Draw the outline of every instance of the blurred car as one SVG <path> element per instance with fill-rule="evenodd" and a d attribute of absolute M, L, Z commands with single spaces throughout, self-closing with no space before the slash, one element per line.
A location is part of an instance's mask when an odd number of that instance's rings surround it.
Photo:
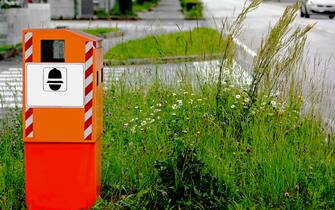
<path fill-rule="evenodd" d="M 328 15 L 330 19 L 333 19 L 335 14 L 335 0 L 301 0 L 301 4 L 300 13 L 301 17 L 305 17 L 308 18 L 313 14 L 319 14 Z"/>

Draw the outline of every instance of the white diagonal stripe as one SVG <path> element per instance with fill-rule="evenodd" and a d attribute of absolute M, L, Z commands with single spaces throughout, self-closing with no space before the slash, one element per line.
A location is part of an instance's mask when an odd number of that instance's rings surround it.
<path fill-rule="evenodd" d="M 84 121 L 86 122 L 92 115 L 92 106 L 85 114 Z"/>
<path fill-rule="evenodd" d="M 27 32 L 25 35 L 25 44 L 31 37 L 32 39 L 32 32 Z"/>
<path fill-rule="evenodd" d="M 26 137 L 31 138 L 33 137 L 33 131 Z"/>
<path fill-rule="evenodd" d="M 93 73 L 89 75 L 85 80 L 85 87 L 87 87 L 92 81 L 93 83 Z"/>
<path fill-rule="evenodd" d="M 92 56 L 85 62 L 85 66 L 86 70 L 93 64 L 93 56 Z"/>
<path fill-rule="evenodd" d="M 90 91 L 85 97 L 85 104 L 91 100 L 93 96 L 93 91 Z"/>
<path fill-rule="evenodd" d="M 28 128 L 33 122 L 33 113 L 27 120 L 26 118 L 25 124 L 25 128 Z"/>
<path fill-rule="evenodd" d="M 93 41 L 92 43 L 91 41 L 87 43 L 85 47 L 85 53 L 87 53 L 92 47 L 93 49 Z"/>
<path fill-rule="evenodd" d="M 31 45 L 25 52 L 25 59 L 29 58 L 29 57 L 32 53 L 33 52 L 33 48 Z"/>
<path fill-rule="evenodd" d="M 84 139 L 89 136 L 92 132 L 92 125 L 90 125 L 86 130 L 85 128 L 84 135 Z"/>

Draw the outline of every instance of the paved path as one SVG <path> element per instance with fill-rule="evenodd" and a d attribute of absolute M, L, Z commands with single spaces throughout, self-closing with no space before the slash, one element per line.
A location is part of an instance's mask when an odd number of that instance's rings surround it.
<path fill-rule="evenodd" d="M 159 4 L 155 7 L 152 11 L 148 12 L 139 13 L 139 17 L 143 20 L 183 20 L 184 16 L 181 11 L 182 9 L 180 5 L 180 1 L 178 0 L 160 0 Z"/>
<path fill-rule="evenodd" d="M 22 87 L 22 69 L 20 68 L 8 68 L 10 69 L 1 72 L 0 75 L 0 107 L 2 108 L 11 107 L 9 108 L 17 107 L 21 107 Z"/>

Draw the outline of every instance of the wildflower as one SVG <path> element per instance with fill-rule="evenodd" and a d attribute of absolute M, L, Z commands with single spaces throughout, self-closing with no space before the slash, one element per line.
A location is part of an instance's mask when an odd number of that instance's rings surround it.
<path fill-rule="evenodd" d="M 181 80 L 177 80 L 177 83 L 181 83 L 183 81 Z"/>
<path fill-rule="evenodd" d="M 16 146 L 17 142 L 18 141 L 14 140 L 12 142 L 12 146 Z"/>
<path fill-rule="evenodd" d="M 182 100 L 177 100 L 178 105 L 179 107 L 183 105 L 183 104 Z"/>
<path fill-rule="evenodd" d="M 182 94 L 187 95 L 189 93 L 186 91 Z"/>
<path fill-rule="evenodd" d="M 195 94 L 193 93 L 191 93 L 191 96 L 195 96 Z"/>
<path fill-rule="evenodd" d="M 271 104 L 275 109 L 277 105 L 276 101 L 275 100 L 274 102 L 272 99 Z"/>
<path fill-rule="evenodd" d="M 144 126 L 148 123 L 146 121 L 142 121 L 141 124 L 141 126 Z"/>
<path fill-rule="evenodd" d="M 155 121 L 155 119 L 151 119 L 149 123 L 154 123 Z"/>
<path fill-rule="evenodd" d="M 276 93 L 272 93 L 269 95 L 275 97 L 279 96 L 280 92 L 278 91 L 274 92 Z"/>
<path fill-rule="evenodd" d="M 123 124 L 123 129 L 127 129 L 128 127 L 128 123 L 124 123 L 126 124 Z"/>
<path fill-rule="evenodd" d="M 172 112 L 174 113 L 171 113 L 172 116 L 176 116 L 176 113 Z"/>
<path fill-rule="evenodd" d="M 193 105 L 191 104 L 193 104 L 193 100 L 191 99 L 190 98 L 189 104 Z"/>
<path fill-rule="evenodd" d="M 162 105 L 163 104 L 159 103 L 155 105 L 158 107 L 161 107 Z"/>
<path fill-rule="evenodd" d="M 201 102 L 202 101 L 201 97 L 200 99 L 197 99 L 197 101 Z"/>
<path fill-rule="evenodd" d="M 160 118 L 160 116 L 157 116 L 157 120 L 161 119 Z"/>
<path fill-rule="evenodd" d="M 136 106 L 133 108 L 137 109 L 140 107 Z"/>
<path fill-rule="evenodd" d="M 248 97 L 244 99 L 245 104 L 246 103 L 249 103 L 250 101 L 250 99 Z"/>
<path fill-rule="evenodd" d="M 128 146 L 129 144 L 129 147 L 131 147 L 135 144 L 132 142 L 133 141 L 129 142 Z"/>
<path fill-rule="evenodd" d="M 160 112 L 162 110 L 160 109 L 156 109 L 155 108 L 154 113 Z"/>
<path fill-rule="evenodd" d="M 176 93 L 172 93 L 173 97 L 174 96 L 178 95 Z"/>
<path fill-rule="evenodd" d="M 234 109 L 236 107 L 233 103 L 233 105 L 231 105 L 231 108 Z"/>
<path fill-rule="evenodd" d="M 198 132 L 195 134 L 200 135 L 200 131 L 196 131 Z"/>
<path fill-rule="evenodd" d="M 131 132 L 134 133 L 136 133 L 137 124 L 136 126 L 135 124 L 135 126 L 131 128 Z"/>
<path fill-rule="evenodd" d="M 174 104 L 170 107 L 174 110 L 177 109 L 177 104 Z"/>
<path fill-rule="evenodd" d="M 284 194 L 285 197 L 289 197 L 289 193 L 286 191 Z"/>
<path fill-rule="evenodd" d="M 236 95 L 235 97 L 236 99 L 240 99 L 242 97 L 240 95 Z"/>

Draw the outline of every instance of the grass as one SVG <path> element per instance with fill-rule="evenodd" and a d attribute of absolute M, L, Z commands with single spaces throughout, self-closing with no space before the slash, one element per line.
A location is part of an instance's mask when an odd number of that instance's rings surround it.
<path fill-rule="evenodd" d="M 17 45 L 6 45 L 0 46 L 0 54 L 2 52 L 6 52 L 16 48 L 18 48 L 22 45 L 19 44 Z"/>
<path fill-rule="evenodd" d="M 119 44 L 110 49 L 105 55 L 105 59 L 109 59 L 124 60 L 140 58 L 156 58 L 177 56 L 202 55 L 209 55 L 217 53 L 223 52 L 225 44 L 224 39 L 220 33 L 214 29 L 204 28 L 197 28 L 190 32 L 180 32 L 169 34 L 154 36 L 149 36 L 142 39 L 135 40 L 131 40 L 124 43 Z"/>
<path fill-rule="evenodd" d="M 150 1 L 144 1 L 142 5 L 137 3 L 137 1 L 133 3 L 133 10 L 136 14 L 136 12 L 141 12 L 150 11 L 153 7 L 157 5 L 158 1 L 159 0 L 152 0 Z"/>
<path fill-rule="evenodd" d="M 97 36 L 104 36 L 108 34 L 109 33 L 115 32 L 119 32 L 121 31 L 117 28 L 90 28 L 88 29 L 84 29 L 83 31 L 90 34 Z"/>
<path fill-rule="evenodd" d="M 298 6 L 287 9 L 282 17 L 263 40 L 254 62 L 251 82 L 237 81 L 234 71 L 233 58 L 234 46 L 231 39 L 239 33 L 246 14 L 258 6 L 261 1 L 253 1 L 249 7 L 245 8 L 234 23 L 227 28 L 228 33 L 222 58 L 218 65 L 199 68 L 205 72 L 211 72 L 210 78 L 200 74 L 195 77 L 181 64 L 175 84 L 169 85 L 163 80 L 158 79 L 159 66 L 151 68 L 149 74 L 153 79 L 148 82 L 148 76 L 139 74 L 138 80 L 130 80 L 133 74 L 126 74 L 117 81 L 113 80 L 107 84 L 104 102 L 104 120 L 102 174 L 102 193 L 92 209 L 335 209 L 335 137 L 325 132 L 316 113 L 310 112 L 303 115 L 299 112 L 307 99 L 301 96 L 300 80 L 297 73 L 302 58 L 307 33 L 312 26 L 300 29 L 289 27 L 294 19 Z M 0 119 L 0 209 L 24 209 L 23 144 L 21 140 L 21 117 L 19 111 L 12 111 Z"/>

